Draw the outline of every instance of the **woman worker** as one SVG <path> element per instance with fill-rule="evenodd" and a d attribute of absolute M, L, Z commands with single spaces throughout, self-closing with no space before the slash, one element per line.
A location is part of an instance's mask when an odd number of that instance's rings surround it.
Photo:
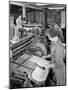
<path fill-rule="evenodd" d="M 33 40 L 32 46 L 37 48 L 38 50 L 38 48 L 42 51 L 43 55 L 45 55 L 46 57 L 47 53 L 46 45 L 40 41 L 41 38 L 40 37 L 41 29 L 39 27 L 35 27 L 35 33 L 34 31 L 35 35 L 35 38 Z M 38 51 L 34 53 L 38 55 L 36 56 L 40 56 L 41 57 L 42 56 L 41 52 Z"/>
<path fill-rule="evenodd" d="M 56 85 L 65 85 L 65 65 L 63 60 L 65 55 L 65 49 L 62 43 L 62 37 L 58 34 L 60 34 L 59 31 L 55 30 L 55 28 L 51 28 L 47 33 L 47 35 L 51 41 L 51 47 L 50 45 L 51 52 L 52 53 L 48 55 L 43 57 L 43 58 L 47 58 L 51 57 L 52 61 L 51 62 L 52 65 L 50 67 L 53 69 L 54 73 L 54 77 L 52 77 L 56 79 Z M 53 64 L 54 64 L 55 65 L 53 65 Z"/>

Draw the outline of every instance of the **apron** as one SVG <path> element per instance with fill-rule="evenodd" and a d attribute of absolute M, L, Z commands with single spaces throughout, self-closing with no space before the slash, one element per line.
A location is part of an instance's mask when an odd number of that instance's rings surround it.
<path fill-rule="evenodd" d="M 65 65 L 63 60 L 64 56 L 64 50 L 65 50 L 63 45 L 62 44 L 62 43 L 59 39 L 56 43 L 52 43 L 51 47 L 52 61 L 53 62 L 55 63 L 55 68 L 53 70 L 55 75 L 54 76 L 56 79 L 56 85 L 65 85 Z"/>

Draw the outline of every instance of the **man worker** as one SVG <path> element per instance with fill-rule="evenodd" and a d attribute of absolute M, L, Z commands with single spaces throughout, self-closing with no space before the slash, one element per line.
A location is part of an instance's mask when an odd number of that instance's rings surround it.
<path fill-rule="evenodd" d="M 15 31 L 15 36 L 19 38 L 19 29 L 23 29 L 22 28 L 23 23 L 22 16 L 21 14 L 16 20 L 16 24 Z"/>

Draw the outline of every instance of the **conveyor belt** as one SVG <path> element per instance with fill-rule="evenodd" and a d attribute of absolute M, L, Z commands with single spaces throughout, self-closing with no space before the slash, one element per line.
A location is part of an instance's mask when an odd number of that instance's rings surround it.
<path fill-rule="evenodd" d="M 13 51 L 13 55 L 14 55 L 22 51 L 29 45 L 33 42 L 31 41 L 28 42 L 18 48 L 14 50 Z"/>
<path fill-rule="evenodd" d="M 30 35 L 32 36 L 29 36 L 23 39 L 12 46 L 10 47 L 12 51 L 13 50 L 16 48 L 17 48 L 22 45 L 28 42 L 32 39 L 33 39 L 35 35 Z"/>
<path fill-rule="evenodd" d="M 12 52 L 12 58 L 14 58 L 18 57 L 23 54 L 23 53 L 28 46 L 31 45 L 32 42 L 35 35 L 34 34 L 32 35 L 27 37 L 23 39 L 19 42 L 10 47 L 10 48 Z"/>

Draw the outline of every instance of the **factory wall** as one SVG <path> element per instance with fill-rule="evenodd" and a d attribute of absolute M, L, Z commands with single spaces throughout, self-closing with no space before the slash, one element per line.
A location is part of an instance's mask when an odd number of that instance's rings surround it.
<path fill-rule="evenodd" d="M 60 11 L 54 10 L 50 10 L 46 13 L 48 14 L 47 17 L 48 15 L 47 20 L 48 24 L 54 24 L 55 23 L 60 24 L 61 22 L 61 15 Z"/>

